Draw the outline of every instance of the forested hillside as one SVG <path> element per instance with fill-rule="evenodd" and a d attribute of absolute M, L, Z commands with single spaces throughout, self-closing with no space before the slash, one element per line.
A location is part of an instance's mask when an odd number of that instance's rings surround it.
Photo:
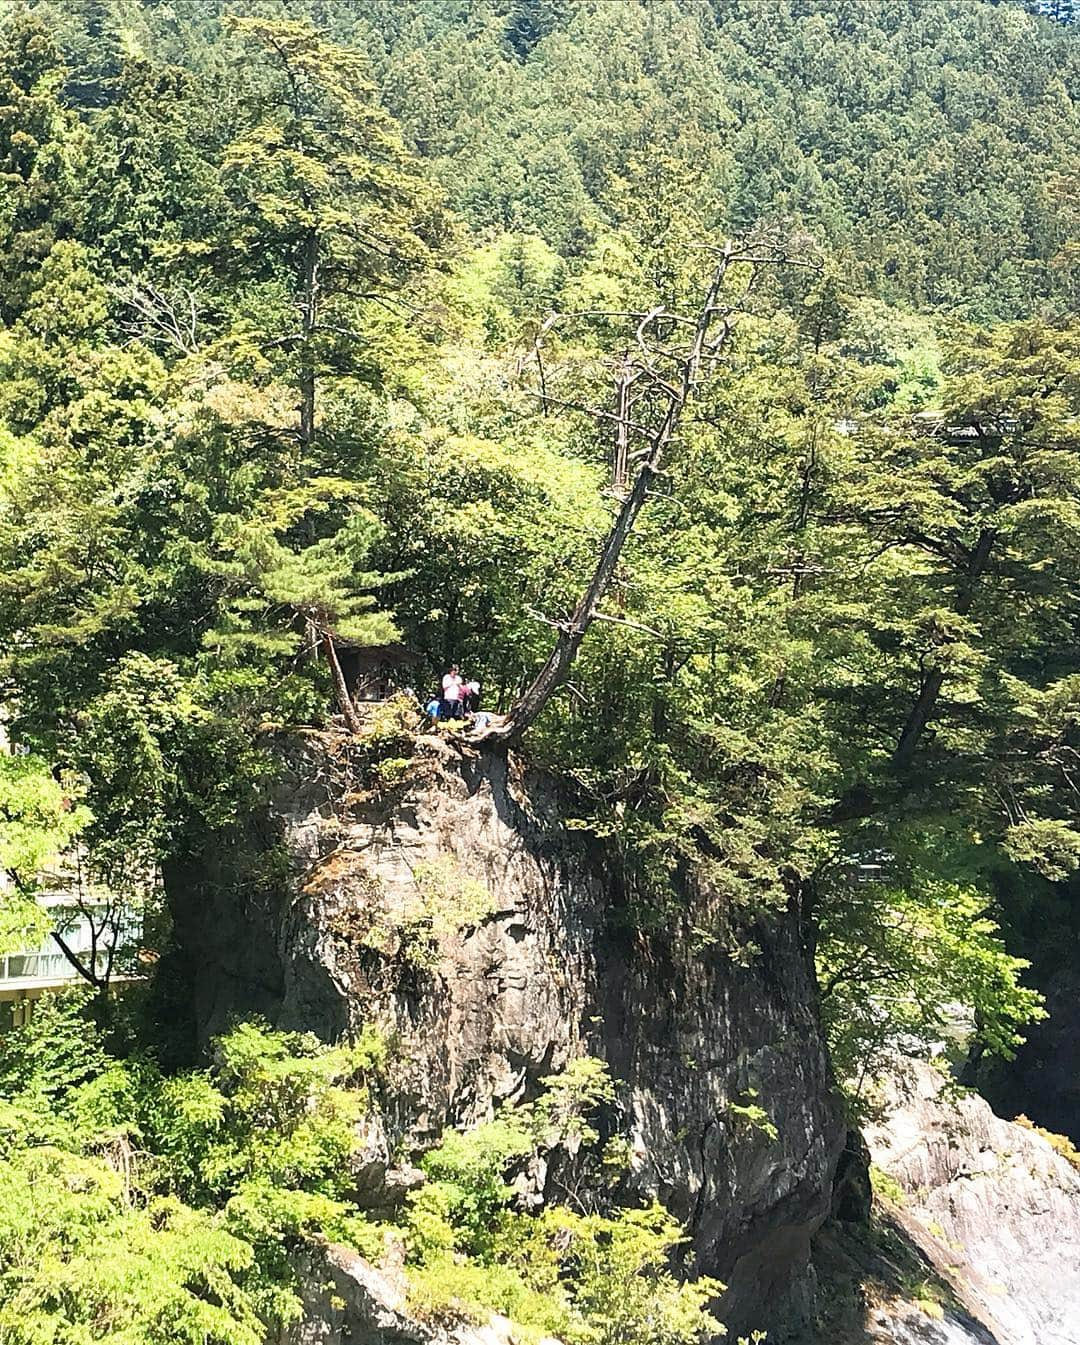
<path fill-rule="evenodd" d="M 348 1177 L 350 1143 L 388 1045 L 329 1046 L 249 1025 L 222 1040 L 207 1071 L 156 874 L 234 844 L 280 776 L 275 736 L 326 727 L 361 744 L 365 789 L 389 792 L 408 774 L 420 707 L 400 700 L 374 726 L 357 721 L 341 666 L 349 650 L 403 644 L 420 703 L 452 662 L 480 680 L 486 710 L 519 715 L 511 749 L 566 791 L 566 826 L 604 849 L 636 895 L 621 917 L 643 941 L 672 925 L 687 881 L 707 885 L 726 915 L 694 933 L 694 952 L 752 966 L 768 922 L 792 919 L 817 963 L 821 1015 L 851 1116 L 864 1115 L 890 1058 L 959 1035 L 961 1054 L 1010 1056 L 1042 1009 L 1017 954 L 1052 912 L 1067 924 L 1080 866 L 1080 325 L 1075 316 L 1080 255 L 1080 36 L 1018 4 L 919 0 L 302 0 L 0 0 L 0 676 L 12 756 L 0 758 L 0 860 L 11 881 L 0 910 L 0 948 L 20 948 L 43 926 L 38 875 L 49 855 L 74 845 L 117 906 L 148 915 L 140 989 L 115 1001 L 94 971 L 85 1050 L 77 1009 L 53 1005 L 0 1043 L 0 1340 L 257 1342 L 296 1311 L 294 1273 L 282 1250 L 321 1230 L 368 1253 L 392 1226 L 433 1321 L 455 1300 L 498 1310 L 566 1341 L 668 1345 L 709 1338 L 714 1281 L 671 1266 L 679 1225 L 663 1209 L 622 1207 L 597 1175 L 620 1157 L 598 1114 L 615 1094 L 597 1061 L 538 1085 L 524 1106 L 468 1139 L 449 1131 L 421 1163 L 429 1180 L 391 1220 L 360 1213 Z M 511 1201 L 508 1170 L 584 1144 L 604 1200 L 528 1214 Z M 520 707 L 553 645 L 572 654 L 526 715 Z M 276 882 L 271 853 L 263 869 L 227 879 L 256 895 Z M 768 1098 L 736 1104 L 767 1135 Z"/>
<path fill-rule="evenodd" d="M 671 194 L 707 228 L 742 228 L 777 213 L 809 225 L 862 283 L 882 298 L 984 318 L 1020 317 L 1048 299 L 1058 312 L 1076 301 L 1066 244 L 1075 237 L 1077 204 L 1070 178 L 1078 147 L 1074 107 L 1080 75 L 1074 34 L 1012 6 L 956 0 L 889 6 L 870 0 L 763 4 L 730 0 L 610 5 L 548 0 L 482 3 L 307 0 L 287 13 L 309 12 L 327 35 L 363 52 L 407 143 L 426 159 L 453 207 L 481 234 L 520 231 L 537 235 L 568 261 L 595 255 L 607 230 L 663 223 L 664 199 Z M 121 49 L 185 66 L 210 79 L 226 105 L 239 95 L 217 19 L 233 7 L 215 0 L 179 0 L 170 6 L 74 2 L 40 9 L 66 38 L 82 99 L 101 104 Z M 113 47 L 92 38 L 106 11 L 120 20 Z"/>

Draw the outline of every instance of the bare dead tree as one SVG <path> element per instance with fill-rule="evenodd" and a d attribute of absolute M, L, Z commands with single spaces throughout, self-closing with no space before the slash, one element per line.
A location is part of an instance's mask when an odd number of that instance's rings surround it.
<path fill-rule="evenodd" d="M 594 621 L 605 619 L 599 609 L 613 581 L 623 549 L 662 469 L 688 406 L 725 358 L 736 327 L 764 269 L 784 265 L 816 266 L 804 249 L 795 250 L 777 233 L 763 232 L 741 241 L 731 239 L 722 246 L 700 245 L 714 263 L 699 309 L 691 316 L 660 305 L 648 311 L 618 314 L 634 322 L 634 344 L 617 366 L 614 411 L 598 407 L 582 408 L 599 421 L 615 421 L 614 482 L 623 499 L 602 545 L 591 576 L 571 616 L 561 619 L 545 618 L 558 634 L 546 661 L 502 724 L 479 736 L 514 742 L 534 723 L 553 694 L 565 683 L 578 649 Z M 549 315 L 536 341 L 538 354 L 543 336 L 564 319 L 594 316 L 590 314 Z M 542 392 L 544 405 L 573 405 L 551 397 L 545 382 Z M 633 471 L 633 485 L 625 489 Z"/>
<path fill-rule="evenodd" d="M 141 340 L 149 343 L 170 346 L 183 355 L 195 354 L 198 350 L 197 330 L 198 316 L 196 300 L 192 291 L 183 287 L 171 293 L 145 281 L 113 289 L 112 293 L 123 302 L 131 315 L 119 324 L 131 340 Z"/>

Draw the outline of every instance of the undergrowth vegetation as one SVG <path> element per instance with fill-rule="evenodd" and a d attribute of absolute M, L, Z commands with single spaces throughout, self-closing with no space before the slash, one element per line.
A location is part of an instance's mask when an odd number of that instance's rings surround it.
<path fill-rule="evenodd" d="M 292 861 L 263 825 L 288 772 L 282 743 L 317 741 L 349 807 L 391 819 L 417 768 L 417 710 L 458 662 L 504 728 L 557 658 L 513 748 L 573 799 L 566 825 L 597 844 L 625 896 L 618 934 L 742 972 L 767 962 L 778 926 L 812 949 L 835 1067 L 857 1108 L 896 1051 L 925 1052 L 950 1032 L 972 1053 L 1009 1057 L 1043 1009 L 1012 939 L 1015 929 L 1074 926 L 1080 866 L 1080 547 L 1080 206 L 1075 185 L 1080 67 L 1076 35 L 1007 0 L 453 0 L 0 0 L 0 723 L 0 954 L 47 937 L 39 900 L 56 854 L 78 857 L 77 915 L 92 889 L 113 932 L 140 930 L 138 966 L 161 994 L 155 1035 L 112 1053 L 60 1004 L 0 1042 L 0 1339 L 13 1345 L 255 1341 L 297 1310 L 288 1252 L 318 1230 L 376 1254 L 386 1235 L 404 1241 L 415 1304 L 434 1319 L 498 1306 L 573 1344 L 675 1345 L 705 1331 L 713 1284 L 687 1276 L 687 1250 L 668 1214 L 614 1202 L 626 1138 L 598 1139 L 604 1078 L 572 1072 L 537 1098 L 426 1155 L 427 1185 L 382 1229 L 352 1201 L 351 1147 L 383 1049 L 374 1040 L 332 1050 L 248 1024 L 218 1040 L 211 1064 L 194 1055 L 190 933 L 222 899 L 253 920 L 287 892 Z M 366 910 L 341 916 L 343 934 L 423 982 L 445 946 L 491 915 L 491 893 L 447 861 L 417 867 L 409 901 L 392 910 L 377 879 L 340 850 L 309 881 L 352 875 Z M 529 1211 L 520 1183 L 543 1166 L 565 1178 L 589 1170 L 579 1196 Z M 355 703 L 360 655 L 417 685 L 373 709 Z M 729 1128 L 757 1147 L 771 1144 L 772 1098 L 731 1098 Z M 114 963 L 76 965 L 107 1024 Z"/>
<path fill-rule="evenodd" d="M 596 1115 L 615 1095 L 603 1064 L 586 1057 L 544 1081 L 540 1095 L 465 1133 L 450 1129 L 419 1160 L 426 1180 L 394 1217 L 372 1216 L 358 1205 L 356 1169 L 373 1106 L 370 1088 L 386 1061 L 386 1045 L 369 1033 L 350 1046 L 327 1047 L 308 1035 L 275 1033 L 255 1022 L 243 1023 L 213 1042 L 209 1068 L 165 1076 L 143 1054 L 115 1057 L 88 1016 L 85 994 L 47 999 L 28 1025 L 0 1038 L 0 1338 L 14 1345 L 92 1339 L 127 1345 L 260 1345 L 271 1328 L 291 1322 L 300 1311 L 299 1255 L 315 1235 L 338 1241 L 377 1261 L 391 1244 L 404 1246 L 412 1310 L 432 1323 L 481 1322 L 494 1310 L 518 1323 L 523 1341 L 554 1334 L 569 1345 L 691 1345 L 719 1328 L 707 1308 L 722 1286 L 691 1273 L 681 1228 L 661 1207 L 624 1208 L 603 1197 L 622 1165 L 617 1145 L 601 1144 Z M 570 1206 L 520 1184 L 538 1165 L 560 1162 L 576 1167 L 582 1195 Z M 585 1199 L 584 1168 L 604 1175 Z"/>

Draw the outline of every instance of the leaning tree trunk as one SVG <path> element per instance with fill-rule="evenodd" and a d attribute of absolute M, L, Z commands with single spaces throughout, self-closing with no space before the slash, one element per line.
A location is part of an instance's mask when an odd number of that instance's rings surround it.
<path fill-rule="evenodd" d="M 624 501 L 606 540 L 589 585 L 569 621 L 562 624 L 554 646 L 543 666 L 511 712 L 512 731 L 506 737 L 517 738 L 535 721 L 552 695 L 565 681 L 578 650 L 609 588 L 622 552 L 659 469 L 658 461 L 642 465 L 631 491 Z"/>
<path fill-rule="evenodd" d="M 336 698 L 347 728 L 350 733 L 357 734 L 361 729 L 361 724 L 349 691 L 336 649 L 334 638 L 329 631 L 324 631 L 322 636 L 334 684 Z"/>
<path fill-rule="evenodd" d="M 714 361 L 726 346 L 734 328 L 734 309 L 717 305 L 729 266 L 743 257 L 730 242 L 722 251 L 694 325 L 689 346 L 677 358 L 681 373 L 675 382 L 666 378 L 647 354 L 644 367 L 634 371 L 625 365 L 620 378 L 626 386 L 619 395 L 620 434 L 629 437 L 629 397 L 622 395 L 632 377 L 644 375 L 655 393 L 668 401 L 658 426 L 648 432 L 634 484 L 620 507 L 605 540 L 586 589 L 569 619 L 555 623 L 559 635 L 546 661 L 510 713 L 507 724 L 492 735 L 509 742 L 515 741 L 534 723 L 555 691 L 565 682 L 582 641 L 595 619 L 613 580 L 621 555 L 682 419 L 683 412 L 695 393 L 705 356 Z M 660 309 L 642 316 L 638 341 L 645 349 L 642 334 L 651 321 L 677 320 Z M 721 330 L 710 340 L 710 334 L 716 323 Z"/>

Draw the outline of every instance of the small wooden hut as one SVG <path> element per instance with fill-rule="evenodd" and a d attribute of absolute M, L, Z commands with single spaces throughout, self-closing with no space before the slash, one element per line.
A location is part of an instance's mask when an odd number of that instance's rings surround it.
<path fill-rule="evenodd" d="M 359 704 L 383 701 L 406 687 L 419 674 L 420 656 L 398 643 L 360 647 L 352 647 L 338 643 L 338 655 L 347 687 L 353 702 Z"/>

